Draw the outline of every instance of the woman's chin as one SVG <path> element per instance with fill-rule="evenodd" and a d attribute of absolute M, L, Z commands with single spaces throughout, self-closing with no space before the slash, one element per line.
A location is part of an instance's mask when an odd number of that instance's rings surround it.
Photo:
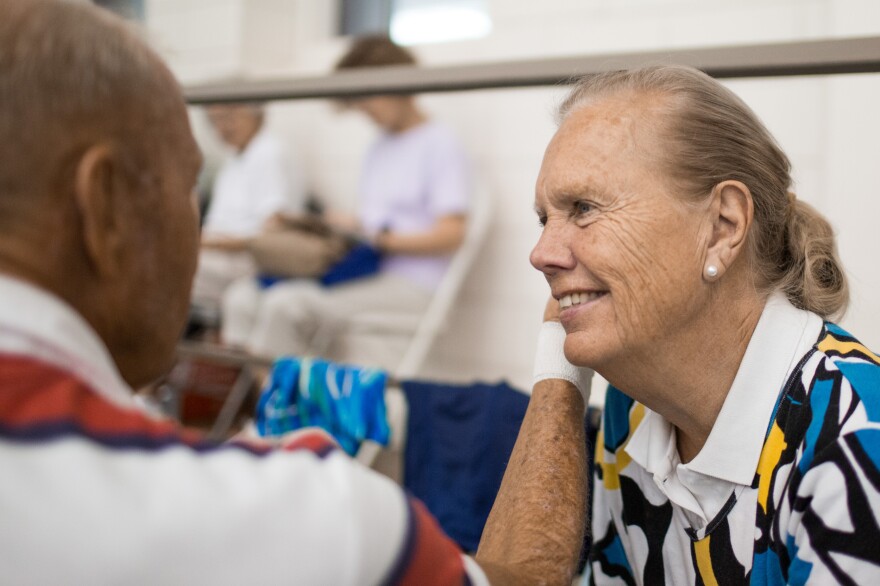
<path fill-rule="evenodd" d="M 603 348 L 598 347 L 595 343 L 596 337 L 587 332 L 574 332 L 567 335 L 564 347 L 564 352 L 567 360 L 575 366 L 589 368 L 596 370 L 603 360 L 602 352 Z"/>

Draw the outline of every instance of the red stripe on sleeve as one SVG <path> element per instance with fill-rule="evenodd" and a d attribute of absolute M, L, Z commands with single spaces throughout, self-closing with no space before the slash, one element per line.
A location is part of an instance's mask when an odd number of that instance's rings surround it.
<path fill-rule="evenodd" d="M 97 435 L 125 435 L 136 434 L 153 439 L 172 435 L 184 443 L 193 444 L 203 441 L 203 435 L 196 431 L 182 428 L 170 420 L 153 420 L 137 410 L 121 408 L 107 401 L 78 379 L 66 372 L 36 360 L 25 358 L 2 357 L 0 361 L 0 422 L 13 428 L 64 422 L 76 424 L 85 432 Z"/>
<path fill-rule="evenodd" d="M 411 499 L 410 503 L 413 516 L 412 550 L 400 584 L 414 586 L 463 584 L 465 580 L 465 572 L 462 554 L 456 544 L 442 531 L 437 522 L 421 502 Z"/>
<path fill-rule="evenodd" d="M 105 399 L 82 382 L 65 371 L 30 358 L 0 355 L 0 424 L 10 429 L 26 430 L 49 425 L 72 425 L 81 433 L 99 441 L 114 438 L 141 438 L 147 442 L 166 443 L 170 441 L 202 449 L 229 446 L 208 440 L 203 432 L 182 427 L 172 420 L 157 420 L 147 416 L 139 410 L 121 408 Z M 323 456 L 337 447 L 331 436 L 319 430 L 309 430 L 294 435 L 281 445 L 284 451 L 305 450 Z M 256 454 L 266 454 L 274 449 L 271 443 L 257 439 L 253 441 L 234 441 L 230 443 Z"/>

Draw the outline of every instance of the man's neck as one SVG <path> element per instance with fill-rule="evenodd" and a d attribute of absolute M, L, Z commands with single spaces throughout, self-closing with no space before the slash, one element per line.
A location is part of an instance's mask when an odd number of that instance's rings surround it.
<path fill-rule="evenodd" d="M 23 282 L 47 292 L 65 303 L 83 319 L 108 348 L 118 367 L 120 363 L 118 357 L 114 351 L 108 333 L 112 328 L 114 320 L 106 314 L 107 300 L 106 290 L 95 289 L 87 275 L 89 269 L 87 261 L 82 257 L 75 254 L 46 254 L 43 248 L 23 240 L 17 241 L 0 239 L 0 274 Z M 74 249 L 65 238 L 59 236 L 56 244 L 68 250 Z M 119 368 L 121 374 L 125 377 L 125 369 Z"/>
<path fill-rule="evenodd" d="M 18 242 L 0 241 L 0 274 L 10 278 L 16 279 L 45 290 L 51 291 L 56 295 L 64 297 L 63 293 L 57 290 L 56 283 L 53 278 L 57 271 L 47 270 L 50 263 L 40 262 L 30 252 L 30 248 Z"/>

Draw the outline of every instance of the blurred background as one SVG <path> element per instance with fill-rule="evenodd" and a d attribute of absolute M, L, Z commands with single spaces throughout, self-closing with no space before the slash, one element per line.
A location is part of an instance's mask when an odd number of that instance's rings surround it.
<path fill-rule="evenodd" d="M 146 35 L 185 87 L 216 81 L 242 81 L 328 74 L 355 34 L 388 33 L 396 42 L 409 46 L 425 67 L 654 50 L 661 61 L 664 50 L 880 35 L 880 1 L 867 0 L 396 0 L 104 0 L 95 2 L 142 23 Z M 553 110 L 566 91 L 565 86 L 424 94 L 418 99 L 427 112 L 456 131 L 493 200 L 490 230 L 444 330 L 424 363 L 422 375 L 449 381 L 506 379 L 516 386 L 529 387 L 535 340 L 548 290 L 543 277 L 529 265 L 528 255 L 540 232 L 532 207 L 535 181 L 544 149 L 554 131 Z M 852 304 L 841 325 L 851 327 L 868 347 L 880 348 L 880 301 L 870 293 L 880 289 L 877 168 L 880 154 L 880 74 L 841 75 L 729 80 L 724 82 L 755 109 L 792 159 L 797 196 L 819 208 L 833 223 L 852 287 Z M 267 106 L 267 126 L 287 144 L 291 163 L 301 169 L 306 191 L 331 208 L 354 210 L 363 155 L 378 131 L 363 117 L 338 111 L 326 100 L 274 101 Z M 191 108 L 193 126 L 206 157 L 203 190 L 208 194 L 212 176 L 225 152 L 199 107 Z M 602 393 L 592 394 L 601 403 Z"/>

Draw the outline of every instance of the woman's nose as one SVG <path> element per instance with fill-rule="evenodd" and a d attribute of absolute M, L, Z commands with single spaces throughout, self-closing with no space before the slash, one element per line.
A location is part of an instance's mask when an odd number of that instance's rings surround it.
<path fill-rule="evenodd" d="M 530 261 L 533 267 L 549 276 L 561 270 L 566 270 L 574 267 L 574 258 L 566 239 L 563 230 L 548 223 L 544 227 L 540 237 L 530 255 Z"/>

